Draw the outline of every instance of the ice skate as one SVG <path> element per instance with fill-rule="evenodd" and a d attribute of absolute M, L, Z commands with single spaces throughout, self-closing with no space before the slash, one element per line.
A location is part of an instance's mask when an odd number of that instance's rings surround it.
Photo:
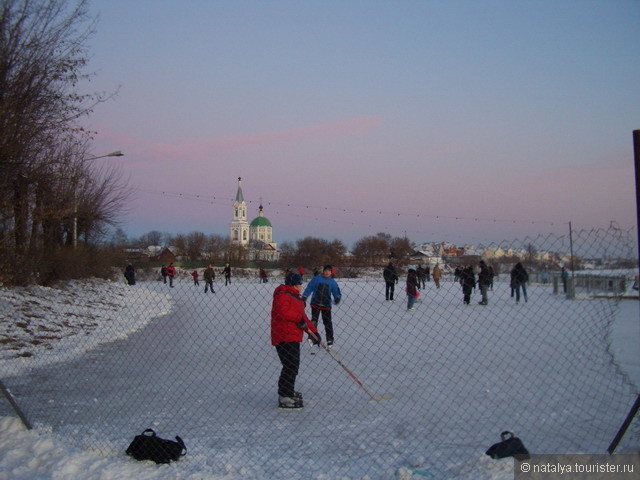
<path fill-rule="evenodd" d="M 279 409 L 285 409 L 298 410 L 303 408 L 303 403 L 302 398 L 295 398 L 295 392 L 293 397 L 289 397 L 279 396 Z"/>

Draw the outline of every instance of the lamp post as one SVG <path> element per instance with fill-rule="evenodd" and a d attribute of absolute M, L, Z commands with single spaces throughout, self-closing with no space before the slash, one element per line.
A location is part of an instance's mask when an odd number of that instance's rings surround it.
<path fill-rule="evenodd" d="M 74 177 L 73 182 L 74 209 L 74 211 L 72 226 L 72 244 L 74 249 L 78 248 L 77 247 L 78 223 L 78 213 L 77 194 L 76 190 L 77 184 L 77 177 Z M 84 159 L 79 162 L 84 164 L 84 163 L 95 160 L 108 157 L 120 157 L 125 155 L 119 150 L 105 155 L 97 156 Z"/>

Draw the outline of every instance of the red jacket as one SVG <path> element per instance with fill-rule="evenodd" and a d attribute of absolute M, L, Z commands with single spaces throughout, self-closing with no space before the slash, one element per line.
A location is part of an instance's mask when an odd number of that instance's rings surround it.
<path fill-rule="evenodd" d="M 296 288 L 292 286 L 280 285 L 274 290 L 271 317 L 271 344 L 275 345 L 286 342 L 302 342 L 303 338 L 303 332 L 307 329 L 317 334 L 317 329 L 309 319 L 305 312 L 305 305 L 300 296 Z M 306 329 L 304 330 L 297 325 L 300 320 L 304 320 L 306 324 Z"/>

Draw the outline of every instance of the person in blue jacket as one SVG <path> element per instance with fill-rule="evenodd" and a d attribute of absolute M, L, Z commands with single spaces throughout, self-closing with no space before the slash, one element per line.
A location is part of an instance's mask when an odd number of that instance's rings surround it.
<path fill-rule="evenodd" d="M 332 304 L 339 304 L 342 295 L 339 286 L 332 276 L 334 268 L 330 265 L 324 265 L 322 275 L 317 275 L 309 282 L 302 295 L 303 302 L 311 295 L 311 299 L 312 323 L 317 327 L 319 317 L 322 313 L 322 318 L 325 329 L 325 335 L 328 347 L 332 346 L 334 342 L 334 334 L 332 322 Z"/>

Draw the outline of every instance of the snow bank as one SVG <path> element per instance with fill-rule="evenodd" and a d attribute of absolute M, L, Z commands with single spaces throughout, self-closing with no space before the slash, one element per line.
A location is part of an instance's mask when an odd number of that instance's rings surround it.
<path fill-rule="evenodd" d="M 138 287 L 132 287 L 125 284 L 93 279 L 82 281 L 72 281 L 56 287 L 31 286 L 11 288 L 0 287 L 0 315 L 5 320 L 0 327 L 0 369 L 12 375 L 18 375 L 31 368 L 61 361 L 68 361 L 103 343 L 125 338 L 144 327 L 152 318 L 168 313 L 172 307 L 170 296 Z"/>
<path fill-rule="evenodd" d="M 146 480 L 152 479 L 199 480 L 215 480 L 217 478 L 187 471 L 180 468 L 180 464 L 157 465 L 152 462 L 139 462 L 124 456 L 116 457 L 112 456 L 104 457 L 92 452 L 72 447 L 61 437 L 49 431 L 27 431 L 16 417 L 0 417 L 0 480 L 45 480 L 49 479 L 64 480 L 105 480 L 128 479 Z"/>

